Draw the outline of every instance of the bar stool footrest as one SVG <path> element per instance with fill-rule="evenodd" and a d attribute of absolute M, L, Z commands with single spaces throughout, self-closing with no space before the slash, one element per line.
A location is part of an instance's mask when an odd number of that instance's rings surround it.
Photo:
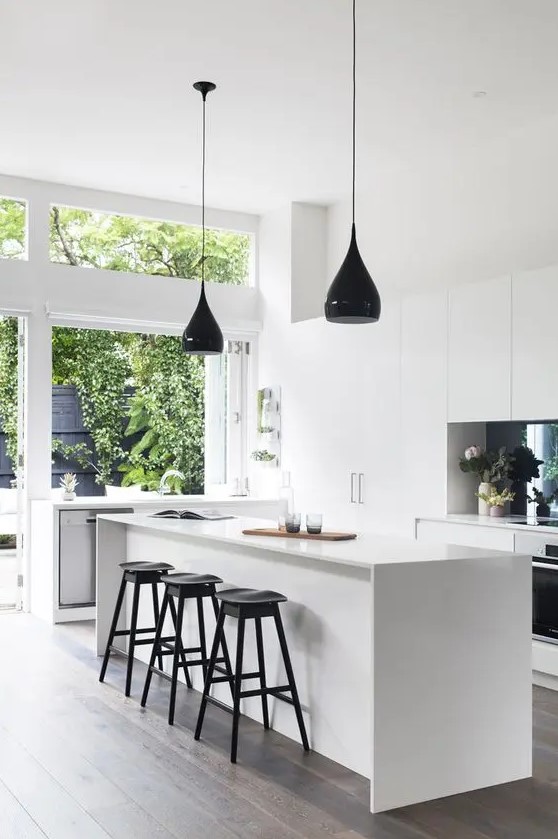
<path fill-rule="evenodd" d="M 151 633 L 156 633 L 156 627 L 149 628 L 139 628 L 135 630 L 136 635 L 140 634 Z M 130 636 L 131 632 L 128 628 L 124 630 L 118 630 L 114 632 L 114 637 Z"/>
<path fill-rule="evenodd" d="M 286 686 L 269 687 L 245 691 L 240 692 L 240 697 L 243 698 L 258 696 L 269 695 L 277 696 L 278 694 L 286 692 L 291 692 L 291 689 L 289 685 L 284 685 Z"/>

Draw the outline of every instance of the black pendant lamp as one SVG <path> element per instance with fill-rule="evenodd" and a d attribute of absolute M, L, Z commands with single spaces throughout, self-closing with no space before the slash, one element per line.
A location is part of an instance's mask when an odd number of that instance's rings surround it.
<path fill-rule="evenodd" d="M 203 121 L 202 142 L 202 245 L 201 268 L 201 290 L 198 304 L 192 317 L 185 329 L 182 336 L 182 348 L 185 353 L 193 355 L 215 355 L 223 353 L 224 343 L 223 334 L 208 304 L 205 291 L 205 167 L 206 145 L 206 98 L 208 93 L 216 89 L 216 85 L 211 82 L 202 81 L 196 83 L 192 86 L 202 94 Z"/>
<path fill-rule="evenodd" d="M 356 240 L 355 215 L 356 130 L 356 0 L 353 0 L 353 55 L 352 78 L 353 85 L 352 108 L 352 227 L 350 245 L 346 256 L 328 291 L 324 308 L 326 320 L 335 323 L 355 324 L 376 322 L 380 319 L 381 305 L 379 293 L 361 257 Z"/>

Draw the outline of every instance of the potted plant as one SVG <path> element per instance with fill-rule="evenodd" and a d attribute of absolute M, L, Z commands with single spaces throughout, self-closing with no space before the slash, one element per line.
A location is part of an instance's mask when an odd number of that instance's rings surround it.
<path fill-rule="evenodd" d="M 551 512 L 550 506 L 554 500 L 558 497 L 558 489 L 551 494 L 546 496 L 540 491 L 535 488 L 532 488 L 533 497 L 528 496 L 526 500 L 530 503 L 536 503 L 536 518 L 550 518 Z"/>
<path fill-rule="evenodd" d="M 484 497 L 490 495 L 496 484 L 507 479 L 513 460 L 507 452 L 505 446 L 495 451 L 486 451 L 476 444 L 467 448 L 459 461 L 459 465 L 462 472 L 474 474 L 479 479 L 479 485 L 476 494 L 479 500 L 478 511 L 479 515 L 490 515 L 490 508 Z"/>
<path fill-rule="evenodd" d="M 77 476 L 73 473 L 65 473 L 63 477 L 60 480 L 60 485 L 63 490 L 63 501 L 73 501 L 76 497 L 76 488 L 78 485 Z"/>
<path fill-rule="evenodd" d="M 489 515 L 493 517 L 502 517 L 504 514 L 504 507 L 507 502 L 514 500 L 515 494 L 507 488 L 505 488 L 500 492 L 493 486 L 489 493 L 477 492 L 477 496 L 489 507 Z"/>
<path fill-rule="evenodd" d="M 515 494 L 515 500 L 511 507 L 511 513 L 517 515 L 526 515 L 527 511 L 527 502 L 534 499 L 529 499 L 527 492 L 527 484 L 531 482 L 534 478 L 539 478 L 540 474 L 539 467 L 545 462 L 536 457 L 532 449 L 523 445 L 516 447 L 512 453 L 513 461 L 509 473 L 509 478 L 512 483 L 511 489 Z"/>
<path fill-rule="evenodd" d="M 251 455 L 251 459 L 265 466 L 276 465 L 276 461 L 277 455 L 265 449 L 253 451 Z"/>
<path fill-rule="evenodd" d="M 272 440 L 275 435 L 275 429 L 271 426 L 260 426 L 259 433 L 260 437 L 264 440 Z"/>

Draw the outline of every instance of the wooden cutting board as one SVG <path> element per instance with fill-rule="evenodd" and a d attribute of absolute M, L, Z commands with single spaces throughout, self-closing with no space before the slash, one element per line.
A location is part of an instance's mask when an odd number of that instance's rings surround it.
<path fill-rule="evenodd" d="M 282 530 L 269 528 L 257 528 L 253 529 L 246 529 L 241 532 L 245 535 L 251 535 L 275 537 L 295 539 L 300 539 L 322 541 L 341 541 L 352 540 L 356 538 L 358 534 L 346 532 L 323 532 L 319 534 L 310 534 L 302 530 L 298 533 L 290 533 Z"/>

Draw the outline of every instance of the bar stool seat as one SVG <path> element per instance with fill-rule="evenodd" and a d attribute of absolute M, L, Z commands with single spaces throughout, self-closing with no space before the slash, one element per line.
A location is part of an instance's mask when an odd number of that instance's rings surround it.
<path fill-rule="evenodd" d="M 177 572 L 177 573 L 165 575 L 161 577 L 161 582 L 165 584 L 184 585 L 200 585 L 215 584 L 223 582 L 221 578 L 210 574 L 202 574 Z"/>
<path fill-rule="evenodd" d="M 210 701 L 209 692 L 212 684 L 225 681 L 227 676 L 215 676 L 217 658 L 219 647 L 224 641 L 224 625 L 226 616 L 238 618 L 238 627 L 235 671 L 232 677 L 233 689 L 233 718 L 231 742 L 231 762 L 236 764 L 241 698 L 261 696 L 264 729 L 269 729 L 268 695 L 274 696 L 293 705 L 304 750 L 310 751 L 299 698 L 279 608 L 279 604 L 288 600 L 286 596 L 275 591 L 238 588 L 216 592 L 216 598 L 221 602 L 216 629 L 194 737 L 200 739 L 207 702 Z M 262 617 L 273 617 L 287 677 L 287 684 L 267 687 L 263 642 Z M 243 672 L 245 625 L 246 619 L 254 619 L 258 661 L 258 672 Z M 251 690 L 242 690 L 242 680 L 259 679 L 260 688 Z"/>
<path fill-rule="evenodd" d="M 270 603 L 287 602 L 288 598 L 284 595 L 270 590 L 258 590 L 241 588 L 222 591 L 217 594 L 217 598 L 224 603 L 235 605 L 247 604 L 262 605 Z"/>
<path fill-rule="evenodd" d="M 124 571 L 135 571 L 139 572 L 160 571 L 166 571 L 173 570 L 174 566 L 164 562 L 138 561 L 133 562 L 128 562 L 120 563 L 119 566 Z"/>
<path fill-rule="evenodd" d="M 132 678 L 135 647 L 141 645 L 152 644 L 160 616 L 158 592 L 158 586 L 164 573 L 173 570 L 174 566 L 166 562 L 148 561 L 136 561 L 119 563 L 123 573 L 99 677 L 100 682 L 104 681 L 111 653 L 115 653 L 127 657 L 127 665 L 125 689 L 125 696 L 130 696 Z M 152 591 L 154 626 L 137 628 L 138 617 L 140 592 L 141 587 L 150 584 Z M 133 598 L 129 629 L 117 629 L 126 590 L 127 583 L 133 584 Z M 127 652 L 114 645 L 114 640 L 118 637 L 129 637 Z M 146 638 L 138 638 L 137 635 L 152 635 Z M 177 616 L 173 612 L 173 620 Z"/>

